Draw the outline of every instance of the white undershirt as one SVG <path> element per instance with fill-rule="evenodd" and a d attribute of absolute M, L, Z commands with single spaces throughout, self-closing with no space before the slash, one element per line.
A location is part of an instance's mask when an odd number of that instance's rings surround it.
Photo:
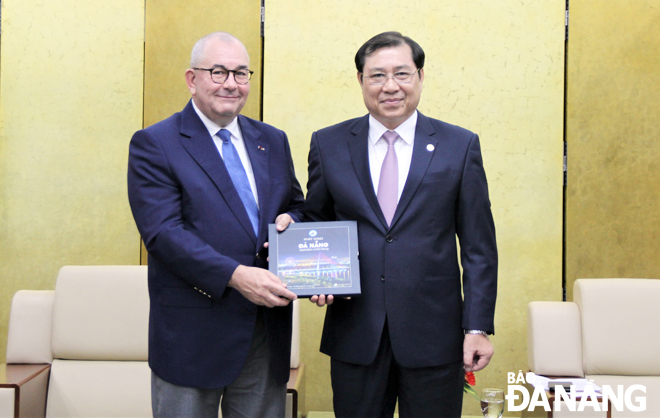
<path fill-rule="evenodd" d="M 198 108 L 192 100 L 193 108 L 206 127 L 214 142 L 221 157 L 223 156 L 222 148 L 223 142 L 221 138 L 215 134 L 221 129 L 227 129 L 231 134 L 231 140 L 237 151 L 247 175 L 253 195 L 257 204 L 259 207 L 259 202 L 255 178 L 249 157 L 247 152 L 242 134 L 239 126 L 237 117 L 235 117 L 229 125 L 223 128 L 222 128 L 203 114 Z"/>
<path fill-rule="evenodd" d="M 411 116 L 394 130 L 401 137 L 395 141 L 394 148 L 397 155 L 398 167 L 398 199 L 400 199 L 410 169 L 413 151 L 413 147 L 417 120 L 417 110 Z M 388 129 L 371 115 L 369 115 L 368 151 L 370 171 L 374 189 L 377 194 L 381 168 L 388 148 L 387 141 L 382 136 Z"/>

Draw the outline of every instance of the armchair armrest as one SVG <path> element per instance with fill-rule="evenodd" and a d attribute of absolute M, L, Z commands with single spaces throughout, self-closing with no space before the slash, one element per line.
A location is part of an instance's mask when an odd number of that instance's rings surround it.
<path fill-rule="evenodd" d="M 528 366 L 533 373 L 550 376 L 570 376 L 583 377 L 582 354 L 582 336 L 580 314 L 577 304 L 570 302 L 562 302 L 536 301 L 528 304 Z"/>
<path fill-rule="evenodd" d="M 296 418 L 305 413 L 305 363 L 299 363 L 299 367 L 290 369 L 290 377 L 287 386 L 286 415 L 287 418 L 291 417 Z"/>
<path fill-rule="evenodd" d="M 7 352 L 6 356 L 8 364 L 32 364 L 51 363 L 53 358 L 51 352 L 51 337 L 54 296 L 54 290 L 20 290 L 13 295 L 8 329 Z"/>
<path fill-rule="evenodd" d="M 0 413 L 4 414 L 8 413 L 15 418 L 24 417 L 45 417 L 46 399 L 50 366 L 49 364 L 2 364 L 0 368 Z M 13 402 L 10 401 L 13 394 Z"/>

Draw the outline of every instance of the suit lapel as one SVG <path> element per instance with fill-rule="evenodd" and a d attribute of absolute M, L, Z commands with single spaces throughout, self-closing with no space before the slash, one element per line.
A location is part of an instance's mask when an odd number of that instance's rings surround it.
<path fill-rule="evenodd" d="M 365 196 L 372 208 L 374 213 L 383 226 L 387 229 L 387 224 L 377 199 L 374 189 L 370 171 L 368 148 L 368 134 L 369 130 L 368 115 L 360 119 L 351 131 L 353 136 L 349 142 L 349 148 L 354 169 Z"/>
<path fill-rule="evenodd" d="M 264 234 L 267 233 L 267 219 L 262 208 L 268 208 L 270 197 L 270 180 L 268 175 L 269 171 L 268 163 L 269 159 L 269 144 L 263 140 L 261 132 L 254 127 L 250 120 L 239 114 L 238 119 L 247 152 L 251 163 L 257 189 L 259 204 L 259 236 L 265 238 Z M 267 241 L 267 239 L 260 239 L 260 241 Z"/>
<path fill-rule="evenodd" d="M 437 149 L 438 138 L 434 137 L 435 131 L 428 118 L 418 112 L 418 117 L 413 148 L 413 153 L 410 168 L 405 185 L 391 224 L 393 227 L 402 215 L 418 188 L 422 180 L 432 158 Z"/>
<path fill-rule="evenodd" d="M 191 101 L 181 113 L 181 125 L 182 145 L 192 157 L 209 176 L 221 194 L 234 215 L 239 221 L 256 245 L 256 238 L 249 218 L 242 201 L 235 187 L 213 140 L 208 131 L 193 109 Z"/>

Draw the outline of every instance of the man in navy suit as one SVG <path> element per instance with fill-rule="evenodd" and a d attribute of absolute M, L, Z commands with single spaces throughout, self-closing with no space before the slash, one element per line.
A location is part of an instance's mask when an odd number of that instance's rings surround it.
<path fill-rule="evenodd" d="M 247 99 L 250 87 L 249 56 L 243 44 L 231 34 L 217 32 L 202 38 L 193 48 L 190 68 L 184 75 L 193 98 L 182 111 L 150 127 L 135 133 L 130 144 L 128 179 L 129 198 L 134 217 L 149 254 L 148 274 L 150 299 L 149 364 L 152 370 L 152 404 L 155 417 L 217 417 L 221 396 L 223 417 L 267 417 L 280 418 L 284 415 L 290 355 L 292 300 L 297 297 L 278 278 L 267 270 L 267 223 L 276 223 L 280 231 L 302 216 L 303 195 L 295 175 L 287 137 L 283 131 L 239 114 Z"/>
<path fill-rule="evenodd" d="M 309 157 L 309 178 L 304 217 L 313 221 L 356 220 L 358 224 L 359 251 L 362 294 L 351 299 L 320 295 L 310 298 L 320 306 L 328 305 L 320 350 L 331 356 L 331 372 L 336 417 L 392 417 L 398 399 L 400 417 L 461 417 L 464 371 L 477 371 L 487 366 L 494 351 L 487 335 L 494 333 L 494 315 L 497 281 L 497 253 L 494 227 L 478 136 L 470 131 L 424 116 L 417 110 L 424 79 L 424 52 L 417 43 L 397 32 L 386 32 L 372 38 L 359 49 L 355 58 L 358 79 L 369 114 L 314 132 Z M 459 269 L 456 236 L 460 242 L 460 260 L 463 271 Z"/>

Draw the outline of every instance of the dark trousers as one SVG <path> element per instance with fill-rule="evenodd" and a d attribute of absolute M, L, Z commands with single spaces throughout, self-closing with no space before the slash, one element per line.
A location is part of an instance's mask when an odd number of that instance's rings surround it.
<path fill-rule="evenodd" d="M 399 365 L 394 357 L 391 347 L 388 329 L 386 322 L 376 358 L 372 364 L 364 366 L 347 363 L 332 359 L 331 366 L 334 411 L 337 418 L 392 418 L 398 397 L 400 418 L 460 418 L 462 408 L 464 373 L 462 361 L 434 367 L 418 368 L 406 368 Z"/>

